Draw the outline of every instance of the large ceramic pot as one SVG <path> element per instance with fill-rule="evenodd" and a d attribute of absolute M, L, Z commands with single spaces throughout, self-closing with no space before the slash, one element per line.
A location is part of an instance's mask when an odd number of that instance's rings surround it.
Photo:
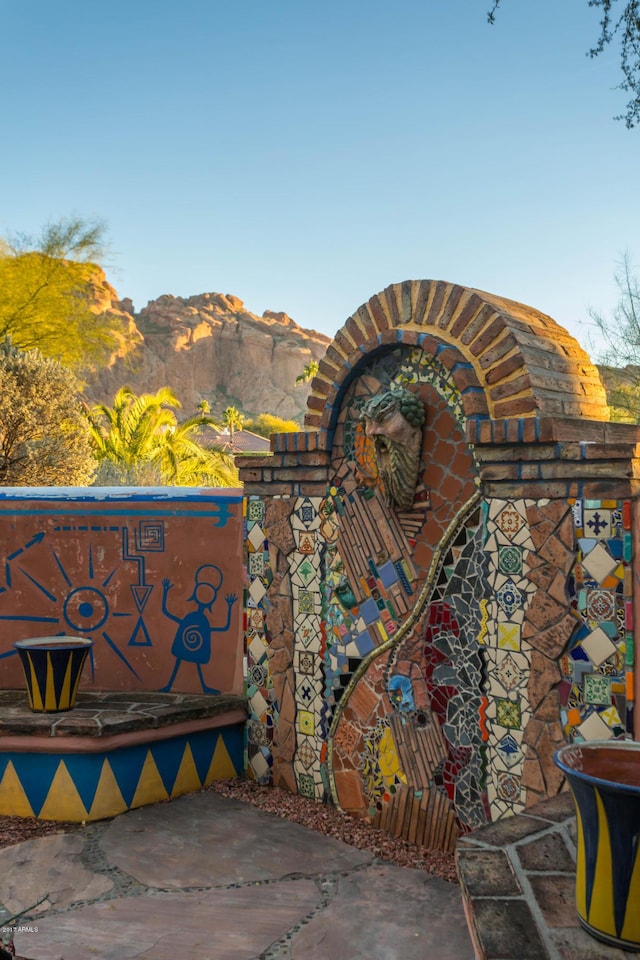
<path fill-rule="evenodd" d="M 576 877 L 576 903 L 579 921 L 589 933 L 608 944 L 632 951 L 640 951 L 640 857 L 638 853 L 640 834 L 640 743 L 628 741 L 603 741 L 568 745 L 562 748 L 554 755 L 555 762 L 567 777 L 575 801 L 578 831 Z"/>
<path fill-rule="evenodd" d="M 74 706 L 83 667 L 88 653 L 93 645 L 93 641 L 85 638 L 57 636 L 34 638 L 16 641 L 13 645 L 18 652 L 24 669 L 30 707 L 33 712 L 58 712 L 68 710 Z"/>

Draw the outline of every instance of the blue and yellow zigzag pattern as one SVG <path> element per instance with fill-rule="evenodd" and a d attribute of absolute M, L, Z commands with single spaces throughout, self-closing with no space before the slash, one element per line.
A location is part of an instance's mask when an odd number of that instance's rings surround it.
<path fill-rule="evenodd" d="M 577 911 L 582 925 L 598 938 L 621 947 L 640 948 L 640 854 L 640 796 L 630 791 L 626 792 L 619 788 L 610 790 L 605 786 L 596 787 L 574 776 L 570 781 L 576 802 L 578 834 L 578 846 L 576 888 Z"/>
<path fill-rule="evenodd" d="M 152 743 L 119 748 L 109 752 L 73 754 L 0 753 L 0 815 L 31 817 L 49 820 L 80 822 L 111 817 L 130 809 L 196 791 L 217 779 L 237 777 L 243 770 L 243 725 L 233 725 L 223 728 L 216 728 Z"/>

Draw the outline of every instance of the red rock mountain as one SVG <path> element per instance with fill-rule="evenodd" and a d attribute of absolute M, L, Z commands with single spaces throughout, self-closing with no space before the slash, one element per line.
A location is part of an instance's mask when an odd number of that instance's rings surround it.
<path fill-rule="evenodd" d="M 117 300 L 117 293 L 105 283 L 93 307 L 120 314 L 125 333 L 119 348 L 108 366 L 90 377 L 84 392 L 89 400 L 110 403 L 120 386 L 129 385 L 136 393 L 153 392 L 164 386 L 170 387 L 179 398 L 185 415 L 191 415 L 203 399 L 209 402 L 212 414 L 220 415 L 226 406 L 235 406 L 249 417 L 267 413 L 286 419 L 303 419 L 309 385 L 296 385 L 296 379 L 310 361 L 320 361 L 331 339 L 319 333 L 299 327 L 286 313 L 267 311 L 260 317 L 247 311 L 242 301 L 235 296 L 212 293 L 183 298 L 166 295 L 151 302 L 137 315 L 130 300 Z"/>

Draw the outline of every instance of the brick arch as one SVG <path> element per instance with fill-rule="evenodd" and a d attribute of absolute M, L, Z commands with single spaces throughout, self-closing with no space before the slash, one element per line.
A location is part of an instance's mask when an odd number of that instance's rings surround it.
<path fill-rule="evenodd" d="M 334 415 L 346 386 L 371 354 L 399 343 L 419 346 L 433 354 L 448 368 L 461 393 L 467 417 L 500 419 L 541 415 L 609 420 L 605 391 L 596 367 L 578 343 L 563 327 L 534 308 L 474 289 L 442 281 L 424 280 L 395 283 L 370 299 L 349 317 L 330 345 L 312 383 L 305 420 L 305 427 L 330 435 Z"/>

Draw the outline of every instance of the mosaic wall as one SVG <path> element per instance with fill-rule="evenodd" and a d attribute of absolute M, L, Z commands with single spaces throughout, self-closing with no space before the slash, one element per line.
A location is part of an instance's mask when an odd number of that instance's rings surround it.
<path fill-rule="evenodd" d="M 451 848 L 459 834 L 516 812 L 559 789 L 563 781 L 552 754 L 567 739 L 624 736 L 632 731 L 632 638 L 630 505 L 611 501 L 479 498 L 472 450 L 466 444 L 461 396 L 436 355 L 405 344 L 377 352 L 344 390 L 333 433 L 330 481 L 325 497 L 249 497 L 246 517 L 248 664 L 251 711 L 248 758 L 251 774 L 319 799 L 327 799 L 406 839 L 434 847 Z M 419 480 L 412 509 L 397 511 L 388 506 L 377 482 L 375 457 L 359 416 L 367 400 L 394 385 L 410 388 L 423 399 L 427 412 Z"/>
<path fill-rule="evenodd" d="M 559 687 L 562 725 L 566 738 L 576 740 L 603 740 L 633 735 L 634 659 L 632 580 L 632 518 L 631 501 L 574 499 L 571 503 L 577 538 L 576 562 L 569 582 L 571 607 L 578 621 L 578 628 L 571 638 L 570 650 L 560 660 L 562 678 Z"/>

